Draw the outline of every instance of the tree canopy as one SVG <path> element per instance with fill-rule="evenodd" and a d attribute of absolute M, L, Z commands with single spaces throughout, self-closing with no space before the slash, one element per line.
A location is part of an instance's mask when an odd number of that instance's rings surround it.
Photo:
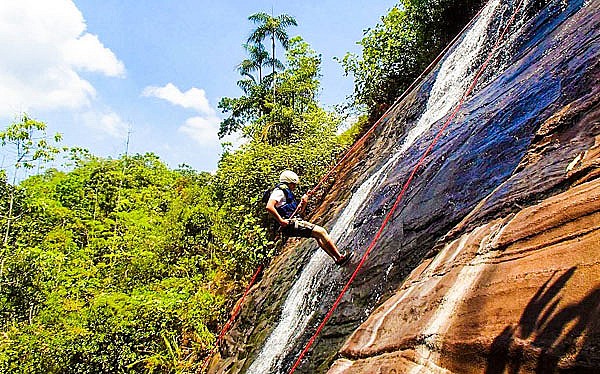
<path fill-rule="evenodd" d="M 264 140 L 271 144 L 288 144 L 296 140 L 301 134 L 303 126 L 301 122 L 302 116 L 312 111 L 318 110 L 317 96 L 320 84 L 319 80 L 320 74 L 321 57 L 300 37 L 295 37 L 288 40 L 286 55 L 287 66 L 275 76 L 275 82 L 272 82 L 273 75 L 263 79 L 247 78 L 250 69 L 239 69 L 243 79 L 237 82 L 243 90 L 243 95 L 236 98 L 222 98 L 218 105 L 228 117 L 222 121 L 219 134 L 222 137 L 239 131 L 248 139 Z M 255 70 L 260 72 L 258 63 L 251 63 L 249 59 L 243 61 L 241 66 L 253 66 Z M 273 93 L 277 96 L 278 100 L 274 101 Z M 275 90 L 270 89 L 275 84 Z"/>
<path fill-rule="evenodd" d="M 171 170 L 153 153 L 104 159 L 80 148 L 68 149 L 61 170 L 50 168 L 19 183 L 9 183 L 6 171 L 0 174 L 0 223 L 5 227 L 9 221 L 13 225 L 0 252 L 0 373 L 99 373 L 132 372 L 189 373 L 198 371 L 203 358 L 213 346 L 215 337 L 250 276 L 259 264 L 268 261 L 279 245 L 260 199 L 264 190 L 272 186 L 283 169 L 293 169 L 302 177 L 301 190 L 313 185 L 341 151 L 351 143 L 354 132 L 337 133 L 340 117 L 321 108 L 317 103 L 321 58 L 300 36 L 284 40 L 286 66 L 268 54 L 261 44 L 245 43 L 248 58 L 238 65 L 242 95 L 237 98 L 224 98 L 219 105 L 230 115 L 222 124 L 222 133 L 241 131 L 248 141 L 238 149 L 226 149 L 214 174 L 197 172 L 186 166 Z M 34 143 L 34 133 L 45 129 L 45 123 L 28 119 L 16 126 L 10 126 L 0 135 L 6 147 L 14 139 L 26 142 L 28 156 L 36 149 L 50 156 L 56 149 L 48 143 Z M 278 69 L 279 73 L 264 75 L 265 67 Z M 9 209 L 20 219 L 11 221 Z M 6 196 L 13 196 L 10 207 Z M 19 130 L 32 130 L 23 135 Z"/>
<path fill-rule="evenodd" d="M 297 22 L 294 17 L 286 14 L 281 14 L 277 16 L 273 16 L 263 12 L 259 12 L 251 15 L 248 19 L 256 24 L 257 26 L 251 33 L 248 39 L 248 43 L 252 43 L 256 45 L 261 45 L 266 38 L 270 38 L 272 51 L 271 57 L 274 62 L 276 58 L 275 48 L 275 41 L 278 40 L 286 51 L 289 45 L 289 37 L 286 29 L 291 26 L 297 26 Z M 275 75 L 275 65 L 272 65 L 273 69 L 272 75 Z"/>
<path fill-rule="evenodd" d="M 363 39 L 357 43 L 362 46 L 362 56 L 347 53 L 341 61 L 346 73 L 354 76 L 355 87 L 352 104 L 365 107 L 372 120 L 378 118 L 413 81 L 468 22 L 482 4 L 481 0 L 402 0 L 395 6 L 374 27 L 366 30 Z"/>

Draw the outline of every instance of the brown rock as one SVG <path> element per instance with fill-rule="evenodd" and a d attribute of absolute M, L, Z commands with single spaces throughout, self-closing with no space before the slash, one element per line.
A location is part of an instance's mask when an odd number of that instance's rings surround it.
<path fill-rule="evenodd" d="M 594 180 L 543 201 L 518 213 L 479 227 L 447 244 L 436 257 L 418 267 L 396 294 L 375 311 L 348 340 L 340 352 L 346 357 L 331 368 L 330 373 L 368 373 L 378 367 L 387 372 L 407 373 L 422 366 L 422 373 L 502 373 L 509 368 L 520 368 L 524 372 L 550 373 L 562 369 L 590 370 L 600 368 L 600 358 L 597 352 L 600 335 L 600 190 L 600 180 Z"/>

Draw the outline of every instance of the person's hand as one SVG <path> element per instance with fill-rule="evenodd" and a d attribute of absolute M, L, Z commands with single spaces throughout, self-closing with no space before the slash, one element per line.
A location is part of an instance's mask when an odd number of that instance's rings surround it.
<path fill-rule="evenodd" d="M 280 224 L 283 227 L 287 227 L 285 226 L 289 225 L 289 220 L 287 219 L 285 219 L 281 221 Z"/>
<path fill-rule="evenodd" d="M 308 198 L 309 198 L 307 194 L 304 194 L 301 198 L 301 205 L 306 205 L 308 202 Z"/>

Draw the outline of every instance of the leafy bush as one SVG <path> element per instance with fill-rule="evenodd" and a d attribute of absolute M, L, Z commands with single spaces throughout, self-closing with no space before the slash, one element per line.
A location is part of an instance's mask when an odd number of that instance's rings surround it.
<path fill-rule="evenodd" d="M 152 153 L 103 160 L 82 149 L 70 149 L 69 172 L 49 169 L 14 186 L 7 182 L 4 170 L 0 175 L 0 222 L 7 227 L 0 253 L 0 373 L 104 373 L 127 372 L 188 373 L 197 372 L 203 359 L 215 343 L 215 337 L 255 269 L 270 258 L 277 249 L 261 199 L 263 191 L 275 184 L 282 169 L 294 169 L 302 179 L 300 193 L 313 186 L 360 131 L 363 120 L 341 135 L 336 134 L 341 118 L 320 108 L 316 100 L 319 87 L 320 57 L 299 37 L 289 40 L 288 67 L 262 80 L 256 87 L 244 86 L 246 95 L 236 99 L 223 98 L 222 108 L 232 115 L 222 123 L 222 132 L 236 131 L 241 125 L 248 142 L 238 150 L 225 152 L 214 175 L 196 172 L 185 165 L 172 171 Z M 27 119 L 2 132 L 2 140 L 9 139 L 20 126 L 32 126 L 44 131 L 45 124 Z M 48 160 L 59 148 L 31 143 L 31 149 L 40 146 Z M 249 104 L 241 113 L 236 106 Z"/>
<path fill-rule="evenodd" d="M 353 74 L 355 85 L 353 98 L 355 104 L 366 108 L 372 121 L 377 119 L 430 63 L 468 22 L 482 4 L 482 0 L 401 0 L 398 5 L 394 6 L 375 27 L 367 29 L 362 40 L 358 42 L 362 47 L 362 57 L 349 53 L 340 61 L 347 74 Z"/>

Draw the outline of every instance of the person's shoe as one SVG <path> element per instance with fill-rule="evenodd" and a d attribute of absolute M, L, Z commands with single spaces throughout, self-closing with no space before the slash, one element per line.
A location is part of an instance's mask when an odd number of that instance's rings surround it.
<path fill-rule="evenodd" d="M 340 266 L 344 266 L 345 265 L 349 262 L 353 255 L 353 252 L 345 252 L 339 260 L 335 261 L 336 265 Z"/>

